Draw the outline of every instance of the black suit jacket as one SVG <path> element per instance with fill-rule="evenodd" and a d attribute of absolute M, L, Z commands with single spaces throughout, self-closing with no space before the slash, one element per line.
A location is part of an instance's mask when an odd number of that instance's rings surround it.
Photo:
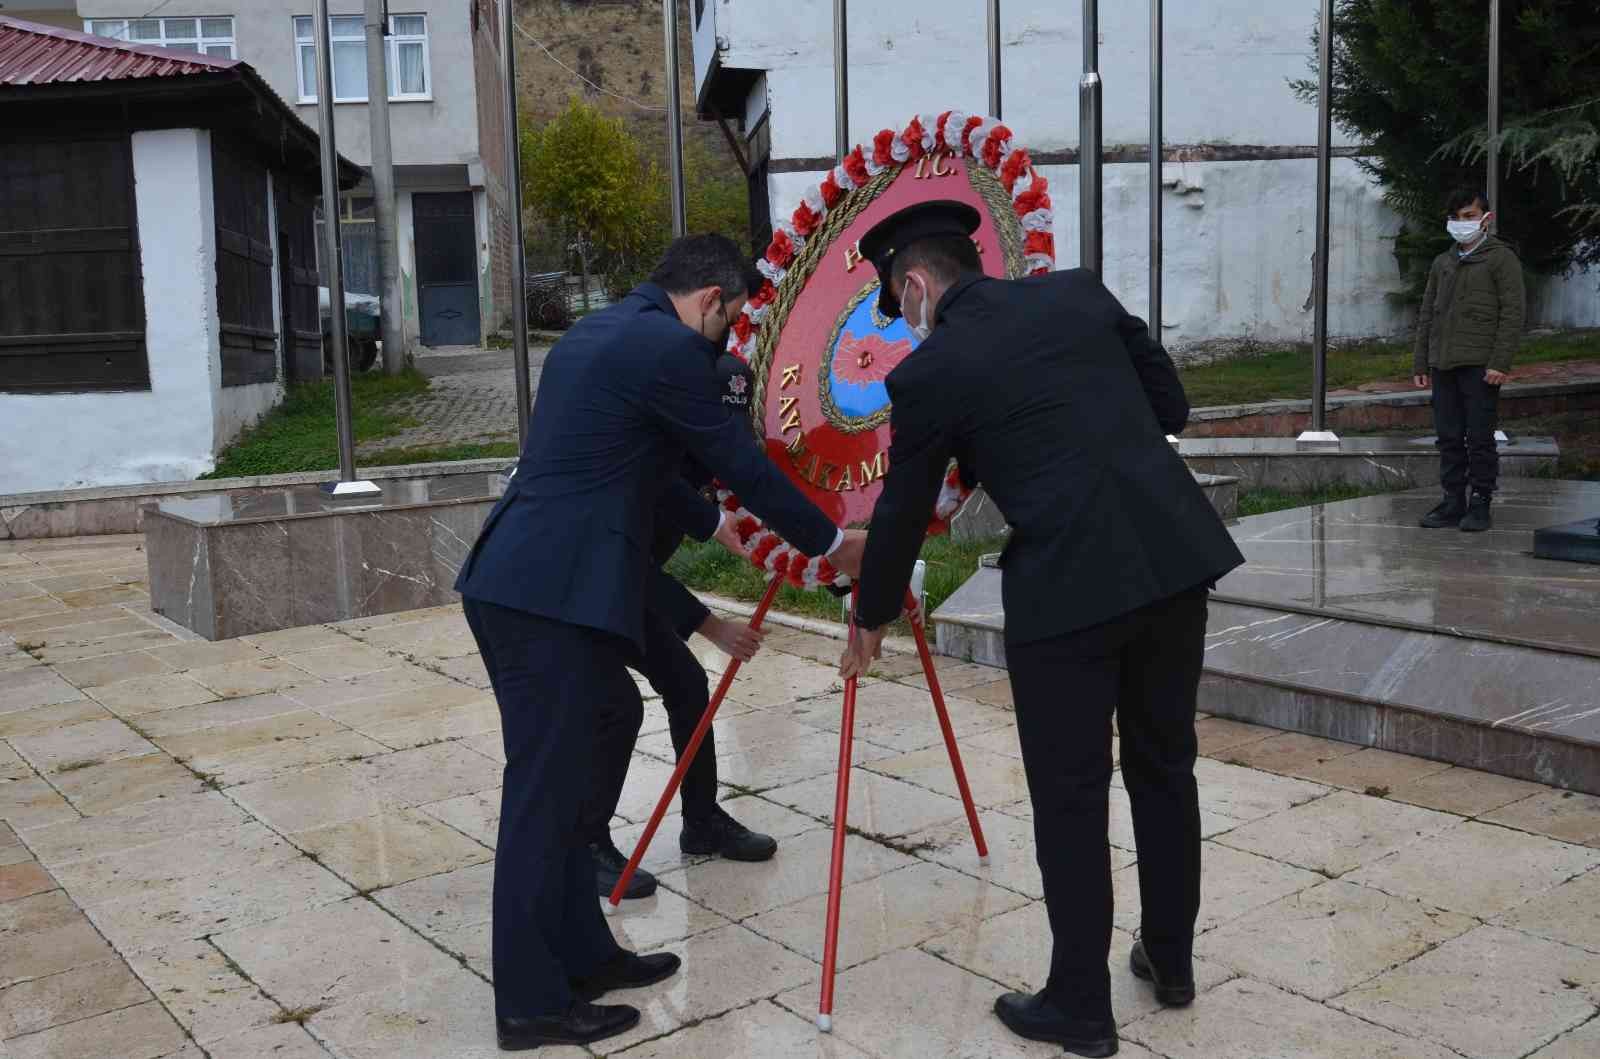
<path fill-rule="evenodd" d="M 670 488 L 681 503 L 679 468 L 688 454 L 738 493 L 744 503 L 804 553 L 822 555 L 834 544 L 836 528 L 753 443 L 743 413 L 720 399 L 715 364 L 720 350 L 680 321 L 662 289 L 646 283 L 616 305 L 582 319 L 548 354 L 523 453 L 507 491 L 488 516 L 454 586 L 464 596 L 625 637 L 643 650 L 643 619 L 658 507 Z"/>
<path fill-rule="evenodd" d="M 680 481 L 669 489 L 658 509 L 655 537 L 652 547 L 653 568 L 649 585 L 646 605 L 648 610 L 665 618 L 680 638 L 688 639 L 703 623 L 710 612 L 695 595 L 662 568 L 680 546 L 685 535 L 702 542 L 710 540 L 718 528 L 722 513 L 720 508 L 702 495 L 699 490 L 709 483 L 711 475 L 692 460 L 686 460 Z"/>
<path fill-rule="evenodd" d="M 937 329 L 886 380 L 892 403 L 890 465 L 871 525 L 857 609 L 861 625 L 872 629 L 891 621 L 902 611 L 904 592 L 950 457 L 957 457 L 967 477 L 980 481 L 1013 528 L 1002 559 L 1007 641 L 1028 643 L 1084 628 L 1213 580 L 1244 561 L 1232 538 L 1165 435 L 1183 430 L 1190 410 L 1173 363 L 1142 322 L 1128 313 L 1092 272 L 1076 269 L 1011 282 L 968 275 L 939 301 Z"/>

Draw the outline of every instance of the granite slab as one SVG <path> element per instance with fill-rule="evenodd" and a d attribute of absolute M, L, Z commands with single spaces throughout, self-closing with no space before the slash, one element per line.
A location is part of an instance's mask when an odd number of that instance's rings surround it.
<path fill-rule="evenodd" d="M 498 474 L 389 481 L 380 497 L 337 500 L 311 484 L 269 491 L 208 495 L 165 502 L 149 513 L 145 525 L 152 609 L 211 640 L 432 606 L 454 601 L 453 581 L 488 513 L 504 487 Z"/>
<path fill-rule="evenodd" d="M 1544 559 L 1600 564 L 1600 516 L 1562 525 L 1537 529 L 1534 534 L 1533 552 L 1536 557 Z"/>
<path fill-rule="evenodd" d="M 1248 562 L 1217 585 L 1217 600 L 1461 636 L 1491 643 L 1516 644 L 1600 656 L 1600 623 L 1595 620 L 1600 594 L 1600 569 L 1537 558 L 1528 551 L 1532 531 L 1600 511 L 1600 483 L 1526 479 L 1502 481 L 1493 507 L 1494 529 L 1480 534 L 1421 529 L 1417 520 L 1438 501 L 1437 489 L 1422 489 L 1242 518 L 1231 529 Z"/>
<path fill-rule="evenodd" d="M 1230 527 L 1251 562 L 1221 581 L 1211 603 L 1200 710 L 1217 715 L 1596 793 L 1600 784 L 1600 570 L 1535 558 L 1526 551 L 1530 531 L 1578 511 L 1600 510 L 1600 484 L 1531 480 L 1507 484 L 1495 506 L 1496 530 L 1476 535 L 1412 528 L 1437 497 L 1431 489 L 1243 518 Z M 981 569 L 933 615 L 939 653 L 997 666 L 1006 664 L 1000 570 Z"/>
<path fill-rule="evenodd" d="M 1202 437 L 1181 439 L 1178 450 L 1193 471 L 1237 477 L 1243 490 L 1269 488 L 1290 491 L 1304 491 L 1336 484 L 1397 489 L 1412 488 L 1438 483 L 1439 458 L 1432 435 L 1345 436 L 1336 444 L 1306 445 L 1291 437 Z M 1499 445 L 1502 478 L 1537 476 L 1553 468 L 1561 453 L 1554 438 L 1514 436 Z"/>

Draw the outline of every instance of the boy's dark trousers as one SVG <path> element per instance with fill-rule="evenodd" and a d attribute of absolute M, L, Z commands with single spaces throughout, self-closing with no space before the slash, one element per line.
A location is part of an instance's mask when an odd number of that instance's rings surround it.
<path fill-rule="evenodd" d="M 1474 493 L 1491 495 L 1495 492 L 1498 472 L 1498 454 L 1495 436 L 1500 388 L 1486 382 L 1484 365 L 1473 365 L 1451 369 L 1433 369 L 1432 374 L 1433 409 L 1438 447 L 1441 455 L 1441 484 L 1446 495 L 1464 495 L 1469 485 Z"/>

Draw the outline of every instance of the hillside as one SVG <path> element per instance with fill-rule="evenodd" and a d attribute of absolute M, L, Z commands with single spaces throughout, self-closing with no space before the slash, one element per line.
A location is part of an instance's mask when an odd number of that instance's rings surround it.
<path fill-rule="evenodd" d="M 644 109 L 634 103 L 662 109 L 665 105 L 662 5 L 654 0 L 517 0 L 517 22 L 563 64 L 608 91 L 596 91 L 556 63 L 528 38 L 519 35 L 517 51 L 520 113 L 538 122 L 562 111 L 569 97 L 576 94 L 609 114 L 625 119 L 636 137 L 664 159 L 665 117 L 661 109 Z M 691 32 L 694 2 L 680 2 L 679 28 L 680 88 L 685 137 L 698 137 L 736 172 L 738 167 L 715 123 L 695 120 Z"/>

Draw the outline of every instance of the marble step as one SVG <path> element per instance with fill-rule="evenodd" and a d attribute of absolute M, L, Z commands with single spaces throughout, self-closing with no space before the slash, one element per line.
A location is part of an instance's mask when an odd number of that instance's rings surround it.
<path fill-rule="evenodd" d="M 1269 514 L 1237 521 L 1229 527 L 1250 561 L 1220 584 L 1211 604 L 1200 709 L 1216 715 L 1428 758 L 1600 795 L 1600 626 L 1593 618 L 1600 593 L 1600 567 L 1542 560 L 1528 553 L 1535 531 L 1600 509 L 1600 484 L 1529 480 L 1502 483 L 1492 533 L 1421 530 L 1416 519 L 1437 499 L 1429 489 Z M 932 616 L 939 653 L 999 667 L 1005 664 L 1001 571 L 983 567 Z"/>

